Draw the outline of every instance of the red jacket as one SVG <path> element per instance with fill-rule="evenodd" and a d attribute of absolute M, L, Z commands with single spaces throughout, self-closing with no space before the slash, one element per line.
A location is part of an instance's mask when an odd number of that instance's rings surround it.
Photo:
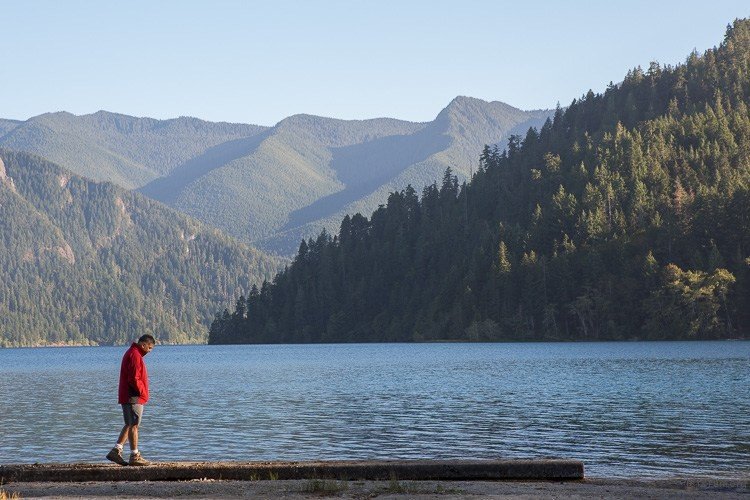
<path fill-rule="evenodd" d="M 148 378 L 146 366 L 143 360 L 144 353 L 140 348 L 137 343 L 133 343 L 125 354 L 122 359 L 119 382 L 118 401 L 119 404 L 129 403 L 131 397 L 138 397 L 138 404 L 144 404 L 147 402 L 149 397 L 148 384 Z"/>

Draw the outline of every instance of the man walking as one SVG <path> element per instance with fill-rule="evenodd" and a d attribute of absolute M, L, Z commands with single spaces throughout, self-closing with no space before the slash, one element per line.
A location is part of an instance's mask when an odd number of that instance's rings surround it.
<path fill-rule="evenodd" d="M 149 465 L 149 462 L 143 459 L 138 449 L 138 428 L 142 418 L 143 408 L 149 397 L 147 372 L 143 357 L 151 351 L 156 343 L 153 336 L 147 334 L 140 337 L 137 343 L 133 343 L 122 359 L 119 382 L 118 401 L 122 408 L 125 425 L 122 430 L 115 446 L 107 455 L 107 459 L 121 465 L 141 466 Z M 123 457 L 123 446 L 126 440 L 130 442 L 131 454 L 128 462 Z"/>

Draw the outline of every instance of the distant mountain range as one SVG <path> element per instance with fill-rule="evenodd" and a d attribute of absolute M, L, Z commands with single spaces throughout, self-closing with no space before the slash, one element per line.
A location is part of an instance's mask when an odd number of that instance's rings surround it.
<path fill-rule="evenodd" d="M 152 333 L 163 343 L 203 342 L 214 313 L 224 308 L 253 285 L 272 278 L 284 263 L 281 259 L 267 256 L 223 234 L 219 231 L 135 192 L 126 190 L 109 183 L 95 183 L 34 155 L 0 149 L 0 347 L 57 344 L 123 344 L 144 333 Z"/>
<path fill-rule="evenodd" d="M 448 166 L 461 180 L 469 177 L 484 144 L 505 144 L 510 134 L 524 134 L 530 126 L 540 127 L 552 111 L 523 111 L 503 103 L 458 96 L 430 122 L 417 123 L 386 118 L 366 120 L 340 120 L 307 115 L 290 116 L 271 128 L 254 125 L 207 122 L 193 118 L 158 120 L 120 115 L 102 111 L 81 117 L 66 113 L 43 114 L 23 122 L 0 119 L 0 147 L 33 152 L 91 179 L 109 181 L 129 189 L 138 189 L 144 194 L 267 251 L 288 255 L 295 251 L 301 238 L 317 235 L 323 227 L 334 233 L 345 213 L 369 213 L 386 200 L 388 193 L 412 184 L 417 190 L 440 179 Z"/>
<path fill-rule="evenodd" d="M 170 120 L 160 120 L 134 117 L 101 111 L 93 114 L 78 116 L 65 112 L 49 113 L 33 117 L 23 122 L 0 120 L 0 147 L 34 153 L 69 169 L 75 173 L 94 180 L 111 182 L 128 189 L 138 188 L 159 177 L 165 176 L 184 163 L 217 145 L 256 134 L 265 129 L 260 126 L 207 122 L 193 118 L 184 117 Z"/>

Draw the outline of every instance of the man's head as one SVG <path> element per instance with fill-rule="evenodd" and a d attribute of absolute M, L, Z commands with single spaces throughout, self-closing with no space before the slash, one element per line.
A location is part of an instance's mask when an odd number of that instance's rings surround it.
<path fill-rule="evenodd" d="M 139 338 L 137 343 L 144 354 L 148 354 L 152 350 L 155 345 L 155 338 L 149 334 L 145 334 Z"/>

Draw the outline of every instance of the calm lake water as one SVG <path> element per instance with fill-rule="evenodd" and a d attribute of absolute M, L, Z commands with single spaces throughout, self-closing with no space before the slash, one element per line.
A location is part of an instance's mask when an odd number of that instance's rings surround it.
<path fill-rule="evenodd" d="M 158 346 L 146 358 L 151 381 L 151 400 L 144 413 L 140 450 L 150 460 L 260 460 L 565 457 L 584 460 L 588 476 L 737 476 L 750 474 L 750 341 L 727 342 L 456 344 L 388 344 L 261 346 Z M 119 364 L 126 347 L 0 349 L 0 463 L 103 461 L 122 426 L 121 411 L 116 399 Z"/>

